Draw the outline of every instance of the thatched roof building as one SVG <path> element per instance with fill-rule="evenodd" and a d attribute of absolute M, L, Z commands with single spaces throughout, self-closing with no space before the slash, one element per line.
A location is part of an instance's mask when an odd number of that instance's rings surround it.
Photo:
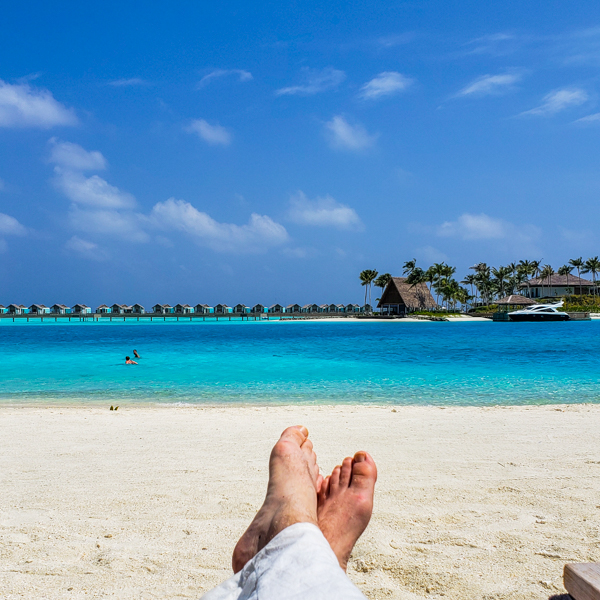
<path fill-rule="evenodd" d="M 406 278 L 398 277 L 392 277 L 383 292 L 380 300 L 378 306 L 384 313 L 393 314 L 405 314 L 412 311 L 432 309 L 436 308 L 436 303 L 425 283 L 420 283 L 413 285 L 406 283 Z"/>
<path fill-rule="evenodd" d="M 501 299 L 497 301 L 497 304 L 501 306 L 526 306 L 536 304 L 534 300 L 521 295 L 511 295 Z"/>

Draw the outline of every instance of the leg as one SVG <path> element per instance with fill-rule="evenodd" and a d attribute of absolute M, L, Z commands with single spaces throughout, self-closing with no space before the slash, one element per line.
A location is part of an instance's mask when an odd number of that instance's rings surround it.
<path fill-rule="evenodd" d="M 340 566 L 345 570 L 352 550 L 356 542 L 368 525 L 373 509 L 374 488 L 377 477 L 376 463 L 367 452 L 357 452 L 353 458 L 346 457 L 341 466 L 335 467 L 331 475 L 323 481 L 318 494 L 318 525 L 331 546 L 338 559 Z"/>
<path fill-rule="evenodd" d="M 317 486 L 321 481 L 312 442 L 308 438 L 308 432 L 305 427 L 297 426 L 285 430 L 271 452 L 269 467 L 269 480 L 265 501 L 252 522 L 235 547 L 232 560 L 234 573 L 238 572 L 281 531 L 296 523 L 306 523 L 317 524 Z"/>

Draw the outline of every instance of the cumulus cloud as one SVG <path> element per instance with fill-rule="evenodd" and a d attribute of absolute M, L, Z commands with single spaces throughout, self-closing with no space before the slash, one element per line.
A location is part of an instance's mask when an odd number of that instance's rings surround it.
<path fill-rule="evenodd" d="M 219 125 L 211 125 L 203 119 L 197 119 L 192 121 L 190 125 L 184 129 L 189 133 L 194 133 L 204 140 L 208 143 L 214 145 L 229 145 L 232 137 L 230 132 L 225 128 Z"/>
<path fill-rule="evenodd" d="M 520 114 L 527 115 L 550 116 L 570 107 L 578 106 L 584 103 L 588 100 L 588 95 L 584 90 L 576 88 L 565 88 L 550 93 L 545 96 L 541 105 Z"/>
<path fill-rule="evenodd" d="M 108 254 L 95 243 L 83 239 L 77 236 L 74 236 L 65 243 L 66 250 L 83 258 L 100 261 L 108 259 Z"/>
<path fill-rule="evenodd" d="M 458 92 L 457 96 L 482 96 L 500 93 L 509 89 L 521 79 L 521 75 L 516 73 L 510 74 L 502 74 L 492 75 L 486 74 L 476 79 Z"/>
<path fill-rule="evenodd" d="M 302 191 L 298 191 L 290 200 L 290 207 L 288 213 L 288 218 L 295 223 L 303 225 L 323 227 L 331 227 L 339 229 L 362 229 L 363 225 L 355 210 L 348 206 L 338 202 L 330 196 L 320 197 L 313 200 L 308 199 Z"/>
<path fill-rule="evenodd" d="M 383 72 L 362 86 L 360 96 L 365 99 L 374 99 L 398 93 L 408 88 L 414 81 L 398 72 L 391 71 L 389 72 Z"/>
<path fill-rule="evenodd" d="M 122 87 L 141 86 L 148 85 L 148 82 L 141 78 L 135 77 L 133 78 L 125 78 L 113 80 L 108 82 L 108 85 L 116 87 Z"/>
<path fill-rule="evenodd" d="M 181 231 L 189 235 L 197 242 L 218 251 L 231 252 L 239 251 L 254 252 L 265 251 L 268 247 L 279 245 L 288 241 L 289 237 L 285 228 L 268 217 L 253 213 L 248 223 L 244 225 L 240 225 L 225 223 L 219 223 L 207 214 L 198 210 L 188 202 L 171 198 L 166 201 L 157 203 L 153 208 L 150 217 L 151 222 L 157 227 L 167 230 Z"/>
<path fill-rule="evenodd" d="M 20 236 L 25 235 L 27 230 L 24 226 L 20 224 L 18 220 L 13 217 L 3 213 L 0 213 L 0 235 L 7 235 Z"/>
<path fill-rule="evenodd" d="M 312 95 L 338 87 L 346 78 L 345 72 L 329 67 L 321 70 L 317 70 L 306 68 L 302 69 L 302 75 L 303 83 L 297 85 L 281 88 L 275 91 L 276 95 Z"/>
<path fill-rule="evenodd" d="M 377 135 L 369 134 L 363 126 L 359 124 L 350 124 L 344 117 L 337 115 L 329 121 L 325 123 L 326 132 L 328 136 L 330 144 L 333 148 L 352 150 L 361 150 L 372 146 L 377 139 Z"/>
<path fill-rule="evenodd" d="M 76 205 L 72 205 L 68 215 L 70 224 L 75 230 L 97 235 L 118 238 L 130 242 L 141 243 L 149 241 L 150 237 L 145 230 L 148 220 L 146 216 L 130 211 L 81 209 Z"/>
<path fill-rule="evenodd" d="M 94 175 L 88 178 L 79 173 L 68 171 L 59 174 L 55 181 L 60 190 L 72 201 L 77 204 L 94 208 L 115 209 L 130 209 L 136 206 L 136 202 L 134 196 L 111 185 L 101 177 Z"/>
<path fill-rule="evenodd" d="M 25 82 L 18 84 L 10 84 L 0 79 L 0 127 L 6 127 L 23 128 L 30 127 L 46 129 L 56 126 L 69 126 L 76 125 L 78 121 L 73 110 L 67 108 L 55 99 L 49 90 L 34 88 Z"/>
<path fill-rule="evenodd" d="M 489 240 L 502 240 L 509 239 L 513 241 L 530 242 L 538 238 L 540 234 L 539 228 L 531 225 L 516 225 L 502 219 L 491 217 L 483 213 L 479 214 L 464 213 L 455 221 L 446 221 L 437 228 L 437 235 L 441 237 L 452 237 L 466 241 Z"/>
<path fill-rule="evenodd" d="M 240 69 L 215 69 L 210 73 L 204 76 L 199 82 L 197 86 L 199 88 L 206 86 L 209 82 L 215 79 L 233 75 L 237 76 L 239 82 L 251 81 L 253 78 L 252 74 L 248 71 Z"/>
<path fill-rule="evenodd" d="M 103 155 L 98 151 L 87 151 L 79 145 L 71 142 L 62 142 L 52 137 L 49 141 L 52 147 L 50 153 L 49 162 L 53 163 L 65 169 L 80 171 L 91 170 L 104 170 L 106 167 L 106 161 Z"/>

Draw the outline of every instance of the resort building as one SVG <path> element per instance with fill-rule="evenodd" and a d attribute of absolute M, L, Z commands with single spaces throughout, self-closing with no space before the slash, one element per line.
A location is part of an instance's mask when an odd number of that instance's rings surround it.
<path fill-rule="evenodd" d="M 259 314 L 265 313 L 267 312 L 267 308 L 263 305 L 261 304 L 257 304 L 252 307 L 252 313 L 261 313 Z"/>
<path fill-rule="evenodd" d="M 28 310 L 29 314 L 48 314 L 50 313 L 50 309 L 44 305 L 36 304 L 32 304 L 29 308 Z"/>
<path fill-rule="evenodd" d="M 250 308 L 244 304 L 237 304 L 233 309 L 233 313 L 238 314 L 246 314 L 250 313 Z"/>
<path fill-rule="evenodd" d="M 68 314 L 71 312 L 69 307 L 65 305 L 61 304 L 54 304 L 51 308 L 51 313 L 60 315 L 61 314 Z"/>
<path fill-rule="evenodd" d="M 299 304 L 290 304 L 285 307 L 285 312 L 288 313 L 299 313 L 301 312 L 301 308 Z"/>
<path fill-rule="evenodd" d="M 121 304 L 113 304 L 111 308 L 111 313 L 114 314 L 122 314 L 131 313 L 131 307 L 127 305 Z"/>
<path fill-rule="evenodd" d="M 8 311 L 7 307 L 3 306 L 5 305 L 0 305 L 0 314 L 6 314 Z"/>
<path fill-rule="evenodd" d="M 419 283 L 413 285 L 406 283 L 406 278 L 396 277 L 392 277 L 385 288 L 377 305 L 383 313 L 390 314 L 401 315 L 418 310 L 428 310 L 435 309 L 437 306 L 434 299 L 425 283 Z M 370 307 L 366 304 L 363 311 L 370 312 Z"/>
<path fill-rule="evenodd" d="M 75 314 L 91 314 L 92 311 L 90 307 L 86 305 L 82 304 L 77 304 L 72 307 L 72 308 L 71 312 Z"/>
<path fill-rule="evenodd" d="M 141 305 L 136 303 L 130 308 L 132 308 L 131 312 L 134 314 L 145 314 L 145 308 Z"/>
<path fill-rule="evenodd" d="M 573 275 L 561 275 L 555 274 L 549 277 L 531 279 L 519 285 L 520 292 L 527 297 L 532 298 L 554 298 L 572 294 L 583 295 L 592 294 L 594 286 L 593 282 L 578 277 Z"/>
<path fill-rule="evenodd" d="M 17 315 L 27 314 L 28 310 L 24 305 L 12 304 L 10 304 L 7 309 L 8 314 Z"/>
<path fill-rule="evenodd" d="M 208 305 L 204 304 L 197 304 L 194 308 L 194 312 L 197 314 L 208 314 L 212 313 L 214 309 Z"/>
<path fill-rule="evenodd" d="M 156 314 L 169 314 L 173 313 L 173 309 L 170 305 L 166 304 L 156 304 L 153 308 L 153 312 Z"/>
<path fill-rule="evenodd" d="M 232 308 L 225 304 L 217 304 L 214 309 L 215 314 L 228 314 L 232 313 Z"/>
<path fill-rule="evenodd" d="M 346 307 L 346 312 L 349 313 L 360 313 L 361 309 L 360 305 L 356 304 L 348 304 Z"/>
<path fill-rule="evenodd" d="M 285 310 L 283 306 L 279 304 L 274 304 L 269 307 L 269 313 L 283 313 Z"/>
<path fill-rule="evenodd" d="M 302 306 L 301 311 L 303 313 L 315 313 L 319 312 L 319 306 L 315 304 L 308 304 Z"/>
<path fill-rule="evenodd" d="M 325 304 L 323 304 L 318 307 L 318 311 L 316 312 L 324 313 L 328 313 L 329 311 L 329 305 Z"/>
<path fill-rule="evenodd" d="M 103 304 L 99 306 L 96 311 L 99 314 L 106 314 L 110 313 L 110 308 L 105 304 Z"/>
<path fill-rule="evenodd" d="M 342 304 L 337 304 L 336 307 L 336 312 L 341 313 L 345 313 L 346 311 L 346 306 Z"/>
<path fill-rule="evenodd" d="M 193 313 L 193 309 L 190 305 L 186 304 L 176 304 L 174 308 L 174 314 L 191 314 Z"/>

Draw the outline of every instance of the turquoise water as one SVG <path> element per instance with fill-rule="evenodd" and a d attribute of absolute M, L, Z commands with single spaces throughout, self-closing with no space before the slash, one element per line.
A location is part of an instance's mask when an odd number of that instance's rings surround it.
<path fill-rule="evenodd" d="M 194 403 L 363 403 L 479 405 L 600 402 L 600 321 L 556 323 L 330 323 L 308 322 L 282 323 L 225 322 L 215 323 L 57 323 L 0 324 L 0 403 L 123 403 L 127 402 Z M 137 366 L 124 366 L 124 356 L 136 348 L 142 357 Z"/>

